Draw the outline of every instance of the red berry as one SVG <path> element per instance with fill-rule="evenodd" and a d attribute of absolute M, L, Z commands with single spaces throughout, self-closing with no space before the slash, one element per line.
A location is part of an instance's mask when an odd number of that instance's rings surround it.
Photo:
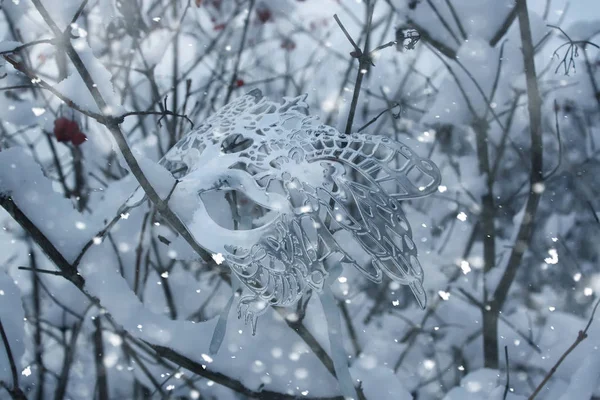
<path fill-rule="evenodd" d="M 86 135 L 81 132 L 78 132 L 72 137 L 71 141 L 73 145 L 78 146 L 85 142 L 87 138 Z"/>
<path fill-rule="evenodd" d="M 243 79 L 237 79 L 235 83 L 237 88 L 238 87 L 244 86 L 245 83 Z"/>
<path fill-rule="evenodd" d="M 220 31 L 224 29 L 225 28 L 225 24 L 223 23 L 219 24 L 217 24 L 213 26 L 214 31 Z"/>
<path fill-rule="evenodd" d="M 62 117 L 55 120 L 54 125 L 54 134 L 58 142 L 66 142 L 70 141 L 75 134 L 79 132 L 79 127 L 77 122 L 68 119 L 64 117 Z"/>
<path fill-rule="evenodd" d="M 258 9 L 257 12 L 257 16 L 259 21 L 263 24 L 264 24 L 270 20 L 271 20 L 272 16 L 272 14 L 269 8 L 263 7 L 265 8 Z"/>

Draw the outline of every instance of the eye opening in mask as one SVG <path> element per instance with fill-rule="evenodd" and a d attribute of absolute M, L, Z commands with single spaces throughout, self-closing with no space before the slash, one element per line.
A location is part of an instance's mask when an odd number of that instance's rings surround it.
<path fill-rule="evenodd" d="M 242 192 L 234 189 L 213 189 L 200 193 L 200 199 L 204 204 L 209 215 L 218 225 L 229 230 L 251 230 L 259 228 L 272 222 L 279 214 L 278 212 L 265 207 L 257 203 L 251 199 Z"/>

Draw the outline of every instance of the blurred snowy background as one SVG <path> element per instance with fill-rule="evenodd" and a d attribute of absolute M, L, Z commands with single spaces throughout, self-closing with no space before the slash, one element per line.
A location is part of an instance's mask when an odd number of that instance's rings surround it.
<path fill-rule="evenodd" d="M 592 0 L 450 0 L 4 0 L 0 2 L 0 232 L 0 398 L 35 399 L 232 399 L 339 398 L 340 390 L 332 368 L 326 324 L 317 298 L 292 310 L 270 310 L 261 318 L 256 336 L 232 312 L 221 352 L 210 356 L 208 348 L 216 320 L 232 294 L 227 268 L 212 261 L 181 256 L 186 250 L 158 212 L 128 213 L 120 207 L 138 185 L 121 153 L 125 144 L 150 176 L 157 161 L 192 128 L 185 116 L 198 125 L 229 101 L 257 87 L 272 100 L 307 93 L 311 114 L 344 132 L 359 73 L 363 76 L 352 129 L 396 138 L 439 165 L 443 179 L 436 195 L 403 203 L 424 270 L 429 305 L 421 311 L 408 289 L 388 280 L 377 286 L 355 271 L 344 271 L 333 287 L 340 311 L 351 374 L 363 399 L 525 399 L 530 397 L 570 345 L 578 343 L 536 395 L 538 399 L 600 399 L 600 314 L 590 319 L 600 291 L 600 3 Z M 356 52 L 334 19 L 335 13 L 361 49 L 397 42 L 375 53 L 372 65 L 359 65 Z M 253 218 L 255 209 L 233 201 L 217 208 L 227 219 Z M 103 115 L 124 116 L 119 128 L 125 140 L 119 143 Z M 535 74 L 525 68 L 528 47 L 535 59 Z M 523 17 L 529 22 L 530 41 L 523 37 Z M 532 79 L 539 92 L 539 103 L 532 95 Z M 106 102 L 99 108 L 97 94 Z"/>

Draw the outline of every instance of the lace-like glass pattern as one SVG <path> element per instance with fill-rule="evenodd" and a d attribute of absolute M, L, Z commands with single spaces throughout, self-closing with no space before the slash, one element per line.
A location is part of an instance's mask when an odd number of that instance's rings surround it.
<path fill-rule="evenodd" d="M 238 305 L 238 313 L 255 331 L 257 318 L 269 306 L 293 306 L 311 289 L 319 293 L 336 278 L 341 266 L 356 268 L 372 281 L 381 282 L 383 274 L 409 287 L 422 307 L 426 304 L 422 270 L 408 221 L 398 202 L 402 200 L 422 197 L 435 191 L 440 182 L 440 173 L 432 161 L 420 157 L 401 142 L 382 136 L 359 134 L 345 135 L 309 116 L 305 97 L 287 98 L 281 103 L 269 102 L 257 89 L 225 106 L 201 126 L 180 140 L 160 161 L 179 181 L 177 190 L 197 194 L 198 203 L 188 227 L 198 243 L 213 254 L 220 254 L 242 284 L 243 292 Z M 224 191 L 240 193 L 265 210 L 260 219 L 265 223 L 243 230 L 225 228 L 211 216 L 205 194 Z M 370 262 L 359 262 L 354 258 L 358 248 L 369 256 Z"/>

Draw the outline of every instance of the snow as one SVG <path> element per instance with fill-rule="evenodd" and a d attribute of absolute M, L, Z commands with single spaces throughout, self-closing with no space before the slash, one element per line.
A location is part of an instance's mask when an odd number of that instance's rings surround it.
<path fill-rule="evenodd" d="M 72 44 L 92 78 L 96 86 L 108 107 L 101 111 L 104 115 L 118 116 L 125 112 L 114 90 L 112 80 L 112 75 L 94 55 L 88 43 L 83 39 L 76 39 Z M 55 89 L 78 105 L 82 109 L 97 113 L 101 112 L 92 95 L 87 88 L 86 84 L 81 76 L 74 70 L 69 76 L 54 86 Z"/>
<path fill-rule="evenodd" d="M 457 15 L 461 17 L 463 28 L 467 34 L 467 39 L 480 38 L 489 41 L 498 30 L 514 6 L 514 2 L 505 0 L 466 0 L 452 3 Z M 451 33 L 440 25 L 440 21 L 433 8 L 427 7 L 418 7 L 411 13 L 409 13 L 410 18 L 426 29 L 432 29 L 434 38 L 445 43 L 456 43 L 454 38 L 460 38 L 460 31 L 456 23 L 453 18 L 447 3 L 442 0 L 435 0 L 430 2 L 434 7 L 446 21 L 450 21 Z"/>
<path fill-rule="evenodd" d="M 160 165 L 154 162 L 138 152 L 139 153 L 135 154 L 137 162 L 146 178 L 162 200 L 166 200 L 168 196 L 176 186 L 176 182 L 170 172 Z"/>
<path fill-rule="evenodd" d="M 22 44 L 22 43 L 14 41 L 4 41 L 0 42 L 0 52 L 6 52 L 11 51 Z"/>
<path fill-rule="evenodd" d="M 68 261 L 74 261 L 83 246 L 101 227 L 97 224 L 93 224 L 84 217 L 74 211 L 72 203 L 60 194 L 54 191 L 51 184 L 43 174 L 40 168 L 23 148 L 15 147 L 0 152 L 0 195 L 9 196 L 27 216 L 54 245 Z"/>
<path fill-rule="evenodd" d="M 565 30 L 572 41 L 576 41 L 580 40 L 591 41 L 595 44 L 594 39 L 600 34 L 600 30 L 598 27 L 600 23 L 600 20 L 591 20 L 589 21 L 579 21 L 568 26 Z M 567 38 L 561 35 L 563 40 L 568 40 Z"/>
<path fill-rule="evenodd" d="M 570 379 L 570 383 L 564 394 L 561 396 L 560 400 L 580 399 L 585 400 L 590 400 L 598 388 L 600 380 L 600 358 L 597 354 L 593 354 L 586 357 L 583 362 Z"/>
<path fill-rule="evenodd" d="M 364 363 L 359 359 L 356 367 L 353 367 L 352 371 L 362 385 L 363 393 L 367 399 L 390 400 L 412 400 L 413 396 L 405 389 L 391 369 L 379 365 L 374 367 Z"/>
<path fill-rule="evenodd" d="M 72 20 L 81 3 L 79 0 L 41 0 L 41 2 L 45 8 L 49 13 L 52 19 L 58 26 L 62 31 L 68 27 Z"/>
<path fill-rule="evenodd" d="M 171 348 L 203 364 L 201 354 L 209 354 L 209 343 L 216 324 L 216 319 L 201 323 L 171 320 L 146 308 L 132 292 L 128 284 L 118 272 L 116 260 L 109 255 L 107 240 L 98 245 L 92 246 L 81 260 L 79 271 L 86 281 L 86 291 L 99 299 L 102 306 L 119 324 L 131 334 L 150 343 Z M 0 193 L 11 196 L 15 202 L 40 228 L 43 232 L 68 260 L 73 260 L 94 231 L 87 220 L 73 208 L 69 201 L 53 191 L 49 181 L 44 177 L 35 162 L 19 147 L 0 152 L 0 163 L 9 168 L 0 168 Z M 230 346 L 221 350 L 211 365 L 211 370 L 225 372 L 239 379 L 250 388 L 257 389 L 259 384 L 252 375 L 245 376 L 243 368 L 235 372 L 230 365 L 231 356 L 235 355 L 240 367 L 257 359 L 261 359 L 262 349 L 267 348 L 274 335 L 281 339 L 288 328 L 280 322 L 278 329 L 272 329 L 270 335 L 252 336 L 248 333 L 240 336 L 237 332 L 240 328 L 246 330 L 237 319 L 235 315 L 231 315 L 228 330 L 224 340 Z M 303 368 L 316 374 L 315 381 L 321 383 L 310 391 L 316 395 L 329 396 L 335 394 L 336 386 L 330 375 L 325 371 L 317 373 L 324 368 L 314 356 L 307 354 L 296 364 L 296 369 Z M 273 376 L 271 388 L 285 390 L 289 376 L 293 376 L 295 370 L 289 370 L 286 374 Z M 64 224 L 50 228 L 44 223 L 47 215 L 54 215 Z M 77 222 L 84 223 L 80 232 L 74 233 L 70 225 L 75 226 Z M 119 225 L 131 224 L 136 221 L 132 217 L 118 221 Z M 53 207 L 40 208 L 41 197 Z M 271 370 L 277 363 L 264 360 L 265 365 Z M 16 170 L 28 173 L 16 175 Z M 288 340 L 294 342 L 294 338 L 288 336 Z M 231 347 L 234 342 L 239 345 Z M 119 232 L 125 233 L 122 227 Z M 79 305 L 87 304 L 80 301 Z"/>
<path fill-rule="evenodd" d="M 173 34 L 166 30 L 157 30 L 149 34 L 141 44 L 142 53 L 144 54 L 144 63 L 150 68 L 151 68 L 157 65 L 167 53 L 167 47 L 173 38 Z"/>
<path fill-rule="evenodd" d="M 35 263 L 41 270 L 57 269 L 6 212 L 0 209 L 0 318 L 9 335 L 21 386 L 28 398 L 54 393 L 67 347 L 75 352 L 66 391 L 75 400 L 99 396 L 95 375 L 94 319 L 101 320 L 109 398 L 132 398 L 134 379 L 154 396 L 236 398 L 241 396 L 221 383 L 231 377 L 252 391 L 269 390 L 303 399 L 347 395 L 360 386 L 367 399 L 504 400 L 506 376 L 503 347 L 508 347 L 510 366 L 509 400 L 525 400 L 583 329 L 600 291 L 597 215 L 600 211 L 598 104 L 592 78 L 598 83 L 598 49 L 589 44 L 574 60 L 576 69 L 555 71 L 568 46 L 551 55 L 567 38 L 546 24 L 560 25 L 572 39 L 599 42 L 597 0 L 559 1 L 527 0 L 534 42 L 549 34 L 534 58 L 542 95 L 544 173 L 559 165 L 558 172 L 546 180 L 527 250 L 503 308 L 498 328 L 500 370 L 483 368 L 482 310 L 463 294 L 481 301 L 494 290 L 514 249 L 528 191 L 530 157 L 529 116 L 518 19 L 494 47 L 489 42 L 514 7 L 514 0 L 394 0 L 376 2 L 371 47 L 394 39 L 395 29 L 412 22 L 458 54 L 456 60 L 435 52 L 422 39 L 414 50 L 396 51 L 394 46 L 379 52 L 364 76 L 353 131 L 397 101 L 403 104 L 398 120 L 386 112 L 364 132 L 401 141 L 439 166 L 444 183 L 430 197 L 400 202 L 424 271 L 428 308 L 421 311 L 405 287 L 384 277 L 379 285 L 367 280 L 355 265 L 344 263 L 339 279 L 329 283 L 333 298 L 321 305 L 317 291 L 280 314 L 269 307 L 259 319 L 256 336 L 233 309 L 240 283 L 234 278 L 231 286 L 225 282 L 231 262 L 229 242 L 236 210 L 245 246 L 258 243 L 250 229 L 269 225 L 285 208 L 263 213 L 258 207 L 287 203 L 288 199 L 260 196 L 241 175 L 221 173 L 240 159 L 239 154 L 220 154 L 219 142 L 209 159 L 187 154 L 197 170 L 176 180 L 161 160 L 170 147 L 191 130 L 185 120 L 157 115 L 129 116 L 120 126 L 141 168 L 162 200 L 172 192 L 169 205 L 213 257 L 205 263 L 149 204 L 105 126 L 71 109 L 45 89 L 2 89 L 33 83 L 0 58 L 0 195 L 12 199 L 69 262 L 73 262 L 90 243 L 78 269 L 85 281 L 84 293 L 60 276 L 40 273 L 40 310 L 34 310 L 33 272 L 17 268 Z M 331 16 L 336 13 L 362 48 L 366 1 L 304 0 L 262 0 L 250 14 L 230 0 L 137 1 L 134 8 L 115 1 L 89 2 L 77 23 L 68 28 L 81 0 L 41 0 L 60 27 L 81 37 L 71 41 L 110 107 L 100 111 L 71 62 L 66 61 L 66 78 L 60 82 L 60 58 L 51 44 L 35 45 L 12 57 L 26 62 L 37 74 L 86 110 L 118 115 L 126 111 L 159 111 L 158 102 L 174 112 L 188 114 L 197 128 L 217 124 L 211 117 L 225 103 L 257 87 L 274 100 L 306 93 L 311 115 L 344 132 L 358 66 L 348 53 L 353 49 Z M 569 355 L 537 398 L 541 400 L 591 399 L 600 396 L 600 327 L 597 315 L 587 338 Z M 4 0 L 0 17 L 0 51 L 9 51 L 22 44 L 51 37 L 51 31 L 30 0 Z M 484 276 L 482 233 L 479 229 L 488 177 L 479 172 L 473 114 L 488 122 L 488 148 L 494 181 L 496 266 Z M 141 363 L 124 354 L 131 338 L 170 348 L 214 373 L 213 382 L 163 359 L 161 364 L 134 346 Z M 74 118 L 89 139 L 78 148 L 56 142 L 52 131 L 56 117 Z M 338 229 L 332 238 L 359 267 L 369 269 L 372 258 L 356 241 L 351 230 Z M 334 362 L 340 379 L 333 378 L 307 342 L 285 323 L 299 320 Z M 303 162 L 284 166 L 300 183 L 321 184 L 324 169 L 315 163 L 309 172 Z M 223 192 L 197 195 L 226 177 L 237 191 L 250 193 L 232 208 Z M 46 379 L 40 386 L 34 344 L 38 311 Z M 0 351 L 0 381 L 13 386 L 4 351 Z M 255 123 L 263 133 L 281 121 L 265 115 Z M 289 132 L 301 130 L 302 117 L 280 122 Z M 250 119 L 234 119 L 233 131 L 245 133 Z M 249 26 L 239 64 L 236 55 L 248 16 Z M 81 322 L 81 331 L 73 348 L 64 345 Z M 448 5 L 452 3 L 467 35 L 464 39 Z M 235 64 L 241 86 L 228 87 Z M 273 13 L 267 22 L 258 20 L 257 8 Z M 560 125 L 562 147 L 560 155 L 554 117 Z M 277 136 L 273 134 L 252 136 L 256 143 Z M 304 204 L 292 209 L 306 215 L 312 208 Z M 498 85 L 492 99 L 491 91 L 498 71 Z M 86 294 L 95 295 L 100 304 L 93 305 Z M 296 49 L 281 47 L 290 40 Z M 62 183 L 55 156 L 65 177 Z M 63 304 L 84 320 L 65 311 Z M 588 56 L 592 77 L 584 63 Z"/>
<path fill-rule="evenodd" d="M 503 400 L 504 387 L 497 384 L 500 375 L 498 371 L 489 369 L 480 369 L 467 374 L 461 381 L 460 386 L 452 389 L 444 398 L 444 400 Z M 517 396 L 509 392 L 506 398 L 508 400 L 524 400 L 525 398 L 521 396 Z"/>
<path fill-rule="evenodd" d="M 86 280 L 86 289 L 93 295 L 99 298 L 103 307 L 111 314 L 115 321 L 131 334 L 150 343 L 168 347 L 191 358 L 198 363 L 206 364 L 204 355 L 210 354 L 209 345 L 217 320 L 215 319 L 200 323 L 170 320 L 165 316 L 154 313 L 143 306 L 117 271 L 107 266 L 106 257 L 102 263 L 98 262 L 103 253 L 99 245 L 89 251 L 81 263 L 80 273 Z M 277 360 L 265 355 L 262 349 L 269 348 L 269 343 L 276 337 L 282 347 L 290 349 L 295 339 L 289 335 L 284 339 L 288 328 L 279 323 L 275 325 L 270 321 L 271 328 L 268 334 L 252 336 L 246 331 L 242 336 L 236 332 L 240 329 L 246 330 L 236 318 L 235 313 L 230 313 L 227 332 L 223 341 L 224 345 L 217 355 L 210 356 L 213 360 L 208 367 L 213 372 L 227 372 L 228 375 L 240 380 L 250 389 L 257 389 L 260 382 L 255 379 L 259 372 L 277 369 Z M 296 371 L 301 367 L 310 371 L 315 384 L 310 391 L 318 396 L 334 395 L 336 388 L 335 382 L 313 355 L 306 354 L 293 365 Z M 285 390 L 287 381 L 294 374 L 294 370 L 290 370 L 282 375 L 271 374 L 272 382 L 267 387 L 274 390 Z M 258 373 L 248 374 L 245 366 L 256 360 L 260 360 L 265 365 Z M 237 363 L 231 364 L 231 355 L 236 357 Z"/>
<path fill-rule="evenodd" d="M 9 108 L 0 108 L 0 119 L 4 121 L 9 122 L 18 126 L 30 125 L 31 121 L 37 119 L 33 112 L 32 108 L 32 104 L 28 101 L 24 101 L 8 107 Z"/>

